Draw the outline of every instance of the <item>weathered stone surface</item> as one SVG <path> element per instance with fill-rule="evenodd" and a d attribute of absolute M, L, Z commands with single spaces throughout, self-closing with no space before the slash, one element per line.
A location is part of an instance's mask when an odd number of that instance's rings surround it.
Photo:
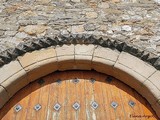
<path fill-rule="evenodd" d="M 42 61 L 46 59 L 48 59 L 56 57 L 56 53 L 54 49 L 55 48 L 48 48 L 48 49 L 37 51 L 35 51 L 31 53 L 27 53 L 23 56 L 21 56 L 18 58 L 20 62 L 23 67 L 24 68 L 29 66 L 35 63 Z"/>
<path fill-rule="evenodd" d="M 151 84 L 154 84 L 157 88 L 158 89 L 160 90 L 160 79 L 159 81 L 160 77 L 160 71 L 157 71 L 147 79 L 151 82 L 153 83 Z"/>
<path fill-rule="evenodd" d="M 4 82 L 6 80 L 10 77 L 17 73 L 23 69 L 18 61 L 14 61 L 11 63 L 6 65 L 2 68 L 0 70 L 0 74 L 1 72 L 0 76 L 1 80 L 0 78 L 0 83 Z M 9 71 L 11 72 L 8 72 Z"/>
<path fill-rule="evenodd" d="M 119 57 L 116 63 L 116 65 L 121 64 L 130 69 L 135 71 L 139 74 L 146 78 L 147 78 L 155 72 L 156 70 L 154 67 L 146 63 L 145 63 L 141 60 L 127 53 L 123 52 L 122 52 Z"/>
<path fill-rule="evenodd" d="M 160 25 L 159 18 L 160 14 L 159 1 L 157 0 L 147 0 L 143 1 L 135 0 L 129 0 L 125 1 L 117 0 L 105 0 L 97 2 L 96 0 L 88 2 L 81 0 L 62 1 L 40 0 L 35 1 L 31 1 L 27 2 L 21 1 L 13 1 L 9 5 L 10 1 L 0 1 L 0 39 L 9 37 L 15 37 L 19 39 L 16 44 L 12 42 L 8 41 L 1 41 L 0 45 L 8 44 L 0 48 L 0 51 L 16 45 L 26 40 L 30 40 L 27 38 L 48 37 L 52 37 L 61 33 L 63 34 L 62 31 L 66 30 L 68 34 L 83 34 L 81 33 L 90 34 L 95 34 L 100 35 L 107 36 L 118 39 L 122 41 L 126 41 L 133 45 L 137 46 L 155 53 L 159 55 L 158 49 L 154 49 L 158 46 L 157 42 L 150 41 L 150 38 L 154 36 L 158 36 L 160 31 Z M 136 36 L 141 36 L 141 38 L 147 38 L 144 44 L 144 39 L 130 39 Z M 28 36 L 24 34 L 30 35 Z"/>

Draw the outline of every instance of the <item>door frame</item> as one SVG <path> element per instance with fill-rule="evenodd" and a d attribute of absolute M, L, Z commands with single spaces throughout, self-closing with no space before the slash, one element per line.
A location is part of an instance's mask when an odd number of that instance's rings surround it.
<path fill-rule="evenodd" d="M 135 56 L 124 51 L 120 51 L 116 49 L 113 49 L 96 44 L 63 44 L 59 43 L 59 45 L 54 46 L 50 45 L 45 48 L 36 50 L 32 50 L 28 51 L 23 54 L 18 55 L 16 59 L 12 59 L 8 64 L 3 65 L 0 69 L 0 76 L 1 80 L 0 91 L 0 107 L 1 109 L 4 105 L 16 92 L 24 87 L 31 82 L 44 76 L 55 71 L 76 70 L 95 70 L 101 73 L 104 73 L 112 76 L 120 80 L 126 84 L 133 88 L 140 94 L 145 97 L 160 118 L 160 84 L 158 84 L 160 73 L 160 71 L 153 66 Z"/>

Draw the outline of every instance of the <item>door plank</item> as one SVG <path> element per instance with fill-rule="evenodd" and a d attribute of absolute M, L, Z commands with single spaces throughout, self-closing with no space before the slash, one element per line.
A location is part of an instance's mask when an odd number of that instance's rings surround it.
<path fill-rule="evenodd" d="M 108 90 L 107 90 L 109 86 L 105 79 L 106 77 L 107 76 L 103 74 L 99 76 L 100 81 L 102 81 L 101 84 L 101 86 L 99 86 L 103 89 L 101 90 L 102 92 L 102 96 L 103 104 L 104 112 L 105 116 L 104 117 L 108 120 L 110 120 L 111 119 L 110 114 L 111 113 L 109 99 L 108 94 Z"/>
<path fill-rule="evenodd" d="M 56 84 L 58 85 L 58 90 L 57 88 L 58 92 L 58 99 L 57 97 L 58 101 L 57 99 L 58 102 L 61 106 L 60 111 L 59 109 L 58 120 L 64 120 L 65 118 L 65 113 L 66 105 L 66 101 L 65 100 L 67 95 L 66 92 L 66 79 L 65 81 L 66 77 L 66 73 L 64 72 L 62 72 L 58 74 L 58 77 L 60 77 L 56 79 L 61 79 L 61 83 L 60 84 Z"/>
<path fill-rule="evenodd" d="M 69 80 L 67 82 L 68 92 L 67 96 L 68 94 L 67 101 L 68 99 L 67 110 L 67 119 L 72 120 L 76 119 L 77 117 L 77 113 L 78 109 L 77 111 L 73 108 L 73 104 L 77 101 L 76 98 L 76 86 L 74 82 L 73 84 L 73 80 L 76 76 L 73 74 L 75 73 L 67 72 L 67 76 L 66 74 L 67 78 L 65 79 Z"/>
<path fill-rule="evenodd" d="M 80 106 L 78 118 L 80 120 L 85 120 L 86 118 L 85 108 L 86 109 L 85 103 L 86 105 L 85 100 L 85 86 L 84 88 L 85 82 L 84 78 L 86 73 L 87 72 L 83 71 L 85 72 L 81 71 L 77 73 L 77 76 L 80 81 L 77 85 L 76 83 L 76 94 L 77 92 L 76 96 L 77 94 L 77 99 L 79 102 L 81 106 Z"/>
<path fill-rule="evenodd" d="M 117 108 L 114 109 L 113 107 L 114 111 L 115 111 L 116 119 L 125 119 L 123 120 L 127 119 L 125 117 L 125 115 L 122 105 L 120 98 L 120 94 L 119 91 L 117 87 L 117 82 L 115 78 L 114 77 L 111 83 L 112 87 L 111 88 L 111 93 L 113 102 L 116 102 L 118 104 Z"/>
<path fill-rule="evenodd" d="M 105 119 L 110 120 L 114 120 L 118 119 L 123 120 L 145 120 L 147 117 L 136 118 L 138 117 L 131 117 L 131 115 L 141 115 L 152 116 L 147 120 L 158 120 L 158 118 L 153 110 L 147 101 L 140 95 L 134 90 L 125 84 L 118 80 L 114 78 L 110 83 L 106 79 L 109 75 L 102 74 L 95 71 L 65 71 L 63 72 L 56 72 L 42 78 L 46 82 L 41 85 L 37 83 L 38 80 L 28 85 L 21 90 L 15 95 L 12 98 L 0 111 L 0 119 L 5 120 L 20 120 L 24 119 L 29 120 L 65 120 L 63 119 L 70 120 L 101 120 Z M 15 112 L 14 107 L 18 104 L 22 105 L 22 110 L 18 112 Z M 72 105 L 77 101 L 80 105 L 79 110 L 75 110 Z M 111 106 L 111 102 L 114 101 L 118 103 L 118 107 L 114 110 Z M 99 106 L 97 109 L 93 109 L 91 105 L 93 101 L 97 102 Z M 54 110 L 54 105 L 58 102 L 61 106 L 59 111 Z M 39 104 L 43 107 L 38 111 L 34 110 L 34 105 Z M 131 100 L 136 103 L 134 107 L 129 106 L 128 103 Z M 80 81 L 77 83 L 73 83 L 73 78 L 78 78 Z M 92 77 L 97 80 L 92 84 L 90 80 Z M 61 84 L 58 84 L 57 82 L 58 78 L 62 80 Z"/>

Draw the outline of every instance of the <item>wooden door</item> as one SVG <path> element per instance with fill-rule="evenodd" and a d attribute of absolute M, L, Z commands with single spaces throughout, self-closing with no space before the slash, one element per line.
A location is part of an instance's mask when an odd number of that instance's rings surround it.
<path fill-rule="evenodd" d="M 21 90 L 14 96 L 11 99 L 0 111 L 0 119 L 5 120 L 131 120 L 158 120 L 158 119 L 154 112 L 147 101 L 133 89 L 116 79 L 110 76 L 93 71 L 67 71 L 63 72 L 56 72 L 33 82 Z"/>

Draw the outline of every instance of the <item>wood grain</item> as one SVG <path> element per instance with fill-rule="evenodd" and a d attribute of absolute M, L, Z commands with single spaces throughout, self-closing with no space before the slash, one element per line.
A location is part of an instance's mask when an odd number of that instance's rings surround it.
<path fill-rule="evenodd" d="M 158 118 L 153 110 L 147 101 L 133 89 L 116 79 L 114 77 L 111 82 L 107 82 L 106 77 L 107 79 L 108 75 L 102 74 L 95 71 L 65 71 L 63 72 L 56 72 L 42 78 L 44 81 L 44 83 L 40 85 L 37 80 L 30 84 L 25 87 L 17 93 L 12 98 L 0 111 L 0 119 L 5 120 L 117 120 L 158 120 Z M 19 104 L 22 106 L 22 110 L 16 113 L 14 107 Z M 99 105 L 97 109 L 92 108 L 91 103 L 95 100 Z M 76 101 L 80 104 L 80 108 L 76 111 L 73 107 L 73 105 Z M 62 106 L 59 111 L 54 110 L 54 104 L 58 103 Z M 34 110 L 34 105 L 39 104 L 43 107 L 38 111 Z M 115 110 L 110 103 L 114 101 L 118 103 L 118 106 Z M 128 103 L 131 99 L 135 103 L 135 107 L 131 107 Z M 77 83 L 73 83 L 73 78 L 76 78 L 80 81 Z M 96 81 L 93 83 L 90 82 L 91 78 L 94 78 Z M 61 79 L 61 83 L 59 85 L 57 82 L 58 79 Z M 137 118 L 136 115 L 142 116 Z"/>

